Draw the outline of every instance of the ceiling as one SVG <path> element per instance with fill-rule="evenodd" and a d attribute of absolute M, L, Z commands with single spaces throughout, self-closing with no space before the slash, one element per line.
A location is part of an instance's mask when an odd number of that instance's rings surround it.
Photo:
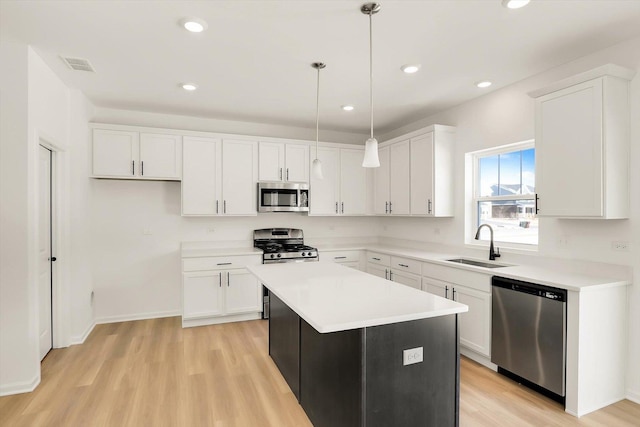
<path fill-rule="evenodd" d="M 316 72 L 309 64 L 320 60 L 328 65 L 321 73 L 320 128 L 367 134 L 369 125 L 369 19 L 359 11 L 364 1 L 343 0 L 235 1 L 98 1 L 1 1 L 0 6 L 0 38 L 30 44 L 68 86 L 80 89 L 96 106 L 315 128 Z M 376 135 L 383 133 L 640 34 L 640 0 L 535 0 L 520 10 L 505 9 L 499 0 L 456 0 L 382 1 L 382 11 L 373 17 L 374 46 L 374 103 Z M 59 55 L 86 58 L 95 67 L 96 73 L 69 70 Z M 186 32 L 177 22 L 185 17 L 197 17 L 209 23 L 207 31 L 197 34 Z M 402 64 L 418 63 L 422 66 L 418 74 L 408 75 L 400 71 Z M 178 85 L 190 81 L 200 86 L 195 92 L 186 92 Z M 485 78 L 495 83 L 488 89 L 478 89 L 474 83 Z M 355 110 L 348 113 L 339 108 L 344 104 L 355 104 Z"/>

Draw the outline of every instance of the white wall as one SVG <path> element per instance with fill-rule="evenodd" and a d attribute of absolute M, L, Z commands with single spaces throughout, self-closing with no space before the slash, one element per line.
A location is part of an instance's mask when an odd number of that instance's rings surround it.
<path fill-rule="evenodd" d="M 566 64 L 491 93 L 475 100 L 409 125 L 383 136 L 382 141 L 434 123 L 457 126 L 455 165 L 455 217 L 429 220 L 417 219 L 384 218 L 381 223 L 381 236 L 444 243 L 466 250 L 465 241 L 465 220 L 464 155 L 468 152 L 534 138 L 534 101 L 526 93 L 575 74 L 608 63 L 615 63 L 638 71 L 631 85 L 632 104 L 631 109 L 632 124 L 630 161 L 631 185 L 631 212 L 629 220 L 567 220 L 540 218 L 539 247 L 536 257 L 550 257 L 625 265 L 632 267 L 635 281 L 640 275 L 640 170 L 640 37 Z M 640 283 L 634 283 L 629 290 L 629 341 L 628 394 L 640 402 L 640 335 Z M 628 241 L 632 244 L 630 252 L 618 252 L 611 249 L 611 241 Z M 504 249 L 502 260 L 506 262 L 517 257 Z"/>
<path fill-rule="evenodd" d="M 27 184 L 29 167 L 28 158 L 28 107 L 27 103 L 28 79 L 28 50 L 26 46 L 0 41 L 0 90 L 0 305 L 0 395 L 33 388 L 39 382 L 36 323 L 33 318 L 34 296 L 29 280 L 29 236 Z"/>
<path fill-rule="evenodd" d="M 71 237 L 77 224 L 86 225 L 86 219 L 75 222 L 71 222 L 71 156 L 78 142 L 86 154 L 88 131 L 76 139 L 71 136 L 80 127 L 87 129 L 88 104 L 82 94 L 70 91 L 28 45 L 2 42 L 1 61 L 3 65 L 1 79 L 2 95 L 1 186 L 2 196 L 0 299 L 0 395 L 32 390 L 40 380 L 38 327 L 37 258 L 38 226 L 38 145 L 42 143 L 54 150 L 56 192 L 54 203 L 57 213 L 54 223 L 57 237 L 54 242 L 54 254 L 60 259 L 54 265 L 54 346 L 69 345 L 71 331 L 84 330 L 92 323 L 92 314 L 74 304 L 79 310 L 71 316 L 70 305 L 78 296 L 69 278 L 74 260 L 70 250 Z M 78 253 L 88 250 L 85 245 Z"/>
<path fill-rule="evenodd" d="M 91 180 L 92 197 L 92 238 L 93 249 L 92 272 L 94 278 L 96 321 L 101 322 L 168 315 L 179 315 L 181 308 L 181 276 L 180 241 L 231 242 L 235 245 L 252 246 L 252 231 L 259 228 L 286 227 L 300 228 L 304 230 L 306 241 L 327 237 L 366 237 L 375 234 L 378 218 L 315 218 L 300 214 L 263 214 L 252 217 L 228 217 L 192 218 L 180 216 L 180 182 L 110 180 Z M 146 228 L 151 234 L 143 234 Z"/>

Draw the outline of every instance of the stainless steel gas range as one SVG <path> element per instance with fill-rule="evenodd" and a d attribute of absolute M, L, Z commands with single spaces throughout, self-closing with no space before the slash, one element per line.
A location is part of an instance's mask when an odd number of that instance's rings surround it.
<path fill-rule="evenodd" d="M 316 248 L 304 245 L 303 231 L 301 229 L 281 228 L 270 228 L 254 230 L 254 247 L 263 250 L 263 264 L 295 262 L 311 262 L 318 261 L 318 252 Z M 263 287 L 263 318 L 269 318 L 269 297 L 267 288 Z"/>

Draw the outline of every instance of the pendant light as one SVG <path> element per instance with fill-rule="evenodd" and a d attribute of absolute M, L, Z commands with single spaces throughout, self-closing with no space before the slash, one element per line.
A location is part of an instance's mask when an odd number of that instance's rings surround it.
<path fill-rule="evenodd" d="M 315 158 L 312 163 L 312 171 L 313 177 L 319 180 L 323 180 L 322 167 L 321 162 L 318 157 L 319 126 L 319 104 L 320 82 L 320 70 L 326 67 L 326 64 L 319 62 L 315 62 L 310 65 L 317 70 L 317 88 L 316 123 L 316 154 Z"/>
<path fill-rule="evenodd" d="M 381 5 L 378 3 L 367 3 L 361 6 L 361 12 L 364 14 L 369 15 L 369 28 L 370 50 L 370 88 L 371 128 L 370 138 L 365 142 L 365 152 L 362 167 L 379 167 L 380 165 L 378 154 L 378 141 L 374 138 L 373 131 L 373 68 L 372 59 L 373 55 L 372 24 L 372 15 L 380 11 Z"/>

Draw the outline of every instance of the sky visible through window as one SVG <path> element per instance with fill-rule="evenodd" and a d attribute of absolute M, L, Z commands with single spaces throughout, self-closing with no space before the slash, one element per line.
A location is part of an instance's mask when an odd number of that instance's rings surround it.
<path fill-rule="evenodd" d="M 518 194 L 531 194 L 535 193 L 535 148 L 518 151 L 508 153 L 484 157 L 479 160 L 480 183 L 479 194 L 480 197 L 502 196 Z"/>

